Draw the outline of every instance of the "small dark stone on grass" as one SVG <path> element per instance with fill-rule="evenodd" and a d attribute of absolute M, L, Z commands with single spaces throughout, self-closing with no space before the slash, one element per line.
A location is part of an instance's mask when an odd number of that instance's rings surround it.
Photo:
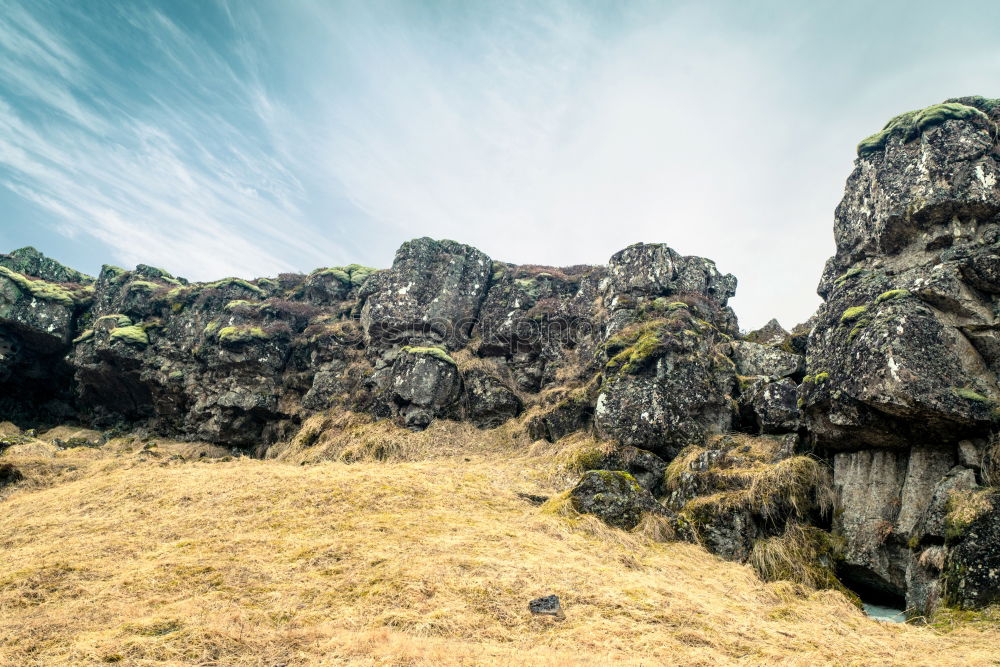
<path fill-rule="evenodd" d="M 529 602 L 529 609 L 533 615 L 550 616 L 560 620 L 564 619 L 565 615 L 561 607 L 559 597 L 555 595 L 548 596 L 537 598 Z"/>

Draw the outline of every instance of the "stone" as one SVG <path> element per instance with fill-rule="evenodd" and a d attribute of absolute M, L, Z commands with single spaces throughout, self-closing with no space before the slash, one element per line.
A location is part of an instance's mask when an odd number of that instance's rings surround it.
<path fill-rule="evenodd" d="M 747 341 L 733 341 L 733 360 L 735 364 L 737 373 L 744 376 L 764 376 L 775 380 L 801 374 L 805 365 L 805 358 L 801 355 L 789 352 L 773 346 Z"/>
<path fill-rule="evenodd" d="M 624 446 L 604 455 L 596 466 L 602 469 L 623 471 L 629 473 L 639 484 L 644 489 L 655 495 L 660 493 L 663 482 L 663 478 L 667 467 L 667 463 L 650 451 L 628 446 Z"/>
<path fill-rule="evenodd" d="M 488 288 L 492 273 L 492 261 L 488 256 L 474 248 L 451 241 L 435 241 L 426 237 L 404 243 L 397 252 L 392 268 L 373 275 L 366 281 L 359 295 L 364 304 L 361 314 L 361 322 L 369 345 L 442 343 L 453 349 L 461 348 L 468 340 Z"/>
<path fill-rule="evenodd" d="M 462 374 L 465 396 L 466 413 L 467 418 L 481 428 L 494 428 L 519 415 L 523 409 L 523 403 L 514 391 L 501 380 L 482 370 L 473 370 Z"/>
<path fill-rule="evenodd" d="M 534 599 L 529 602 L 529 610 L 533 615 L 553 617 L 558 620 L 565 620 L 565 614 L 562 609 L 559 597 L 555 595 L 546 596 Z"/>
<path fill-rule="evenodd" d="M 436 417 L 444 415 L 457 401 L 460 395 L 461 381 L 456 365 L 447 355 L 434 353 L 440 348 L 403 348 L 393 365 L 389 393 L 403 424 L 412 428 L 424 428 Z"/>
<path fill-rule="evenodd" d="M 1000 602 L 1000 499 L 995 491 L 985 491 L 971 497 L 974 504 L 963 517 L 957 533 L 952 537 L 944 567 L 943 581 L 944 585 L 944 597 L 947 604 L 963 609 L 976 609 Z"/>
<path fill-rule="evenodd" d="M 623 471 L 594 470 L 586 472 L 570 492 L 570 500 L 574 509 L 580 513 L 593 514 L 609 525 L 627 530 L 635 527 L 641 520 L 644 513 L 663 513 L 663 509 L 650 493 L 641 486 L 632 475 Z"/>

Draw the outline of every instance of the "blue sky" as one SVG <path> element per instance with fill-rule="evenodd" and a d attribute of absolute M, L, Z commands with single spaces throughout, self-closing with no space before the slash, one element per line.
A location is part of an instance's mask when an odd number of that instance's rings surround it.
<path fill-rule="evenodd" d="M 708 256 L 741 280 L 734 305 L 745 329 L 777 316 L 787 327 L 807 318 L 819 303 L 814 291 L 824 260 L 833 253 L 832 214 L 852 165 L 855 144 L 896 113 L 964 94 L 1000 95 L 1000 2 L 553 2 L 232 0 L 166 0 L 155 2 L 0 0 L 0 251 L 30 244 L 79 269 L 95 273 L 102 263 L 151 263 L 193 279 L 262 275 L 354 262 L 387 267 L 401 241 L 423 235 L 472 243 L 498 260 L 547 264 L 604 263 L 613 252 L 635 241 L 666 242 L 682 253 Z"/>

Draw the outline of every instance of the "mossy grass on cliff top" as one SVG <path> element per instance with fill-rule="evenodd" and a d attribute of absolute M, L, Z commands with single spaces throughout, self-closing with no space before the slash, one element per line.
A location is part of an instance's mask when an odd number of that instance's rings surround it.
<path fill-rule="evenodd" d="M 947 540 L 956 540 L 961 538 L 975 521 L 993 509 L 993 503 L 997 490 L 993 488 L 976 490 L 952 490 L 946 504 L 947 513 L 945 517 L 945 535 Z"/>
<path fill-rule="evenodd" d="M 5 277 L 13 283 L 22 291 L 35 298 L 69 307 L 85 304 L 92 299 L 94 289 L 93 285 L 82 285 L 72 288 L 38 279 L 31 279 L 4 266 L 0 266 L 0 277 Z"/>
<path fill-rule="evenodd" d="M 923 131 L 949 120 L 968 120 L 976 118 L 988 120 L 987 115 L 977 108 L 956 102 L 948 102 L 930 106 L 923 109 L 907 112 L 894 117 L 878 132 L 862 140 L 857 147 L 858 157 L 865 157 L 883 149 L 891 138 L 898 137 L 905 143 L 917 138 Z"/>

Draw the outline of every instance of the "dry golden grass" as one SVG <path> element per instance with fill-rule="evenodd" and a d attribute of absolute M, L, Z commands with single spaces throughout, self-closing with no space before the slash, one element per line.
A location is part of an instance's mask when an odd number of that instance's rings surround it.
<path fill-rule="evenodd" d="M 550 469 L 562 445 L 527 445 L 513 437 L 443 425 L 420 434 L 382 432 L 375 438 L 400 439 L 384 461 L 302 463 L 306 452 L 287 451 L 289 461 L 189 458 L 124 446 L 59 452 L 48 460 L 4 454 L 0 460 L 21 466 L 73 466 L 76 470 L 8 492 L 0 512 L 0 663 L 7 665 L 96 664 L 303 665 L 529 664 L 533 665 L 688 664 L 995 665 L 1000 632 L 959 630 L 950 633 L 871 621 L 835 591 L 814 592 L 786 582 L 763 584 L 748 567 L 720 561 L 693 544 L 660 542 L 652 524 L 632 534 L 611 529 L 589 517 L 567 518 L 542 511 L 517 494 L 561 492 Z M 561 623 L 529 616 L 527 600 L 551 593 L 561 596 L 568 618 Z M 467 437 L 465 451 L 454 453 L 449 435 Z M 444 442 L 440 453 L 429 448 L 435 432 Z M 327 450 L 337 459 L 340 444 Z"/>

